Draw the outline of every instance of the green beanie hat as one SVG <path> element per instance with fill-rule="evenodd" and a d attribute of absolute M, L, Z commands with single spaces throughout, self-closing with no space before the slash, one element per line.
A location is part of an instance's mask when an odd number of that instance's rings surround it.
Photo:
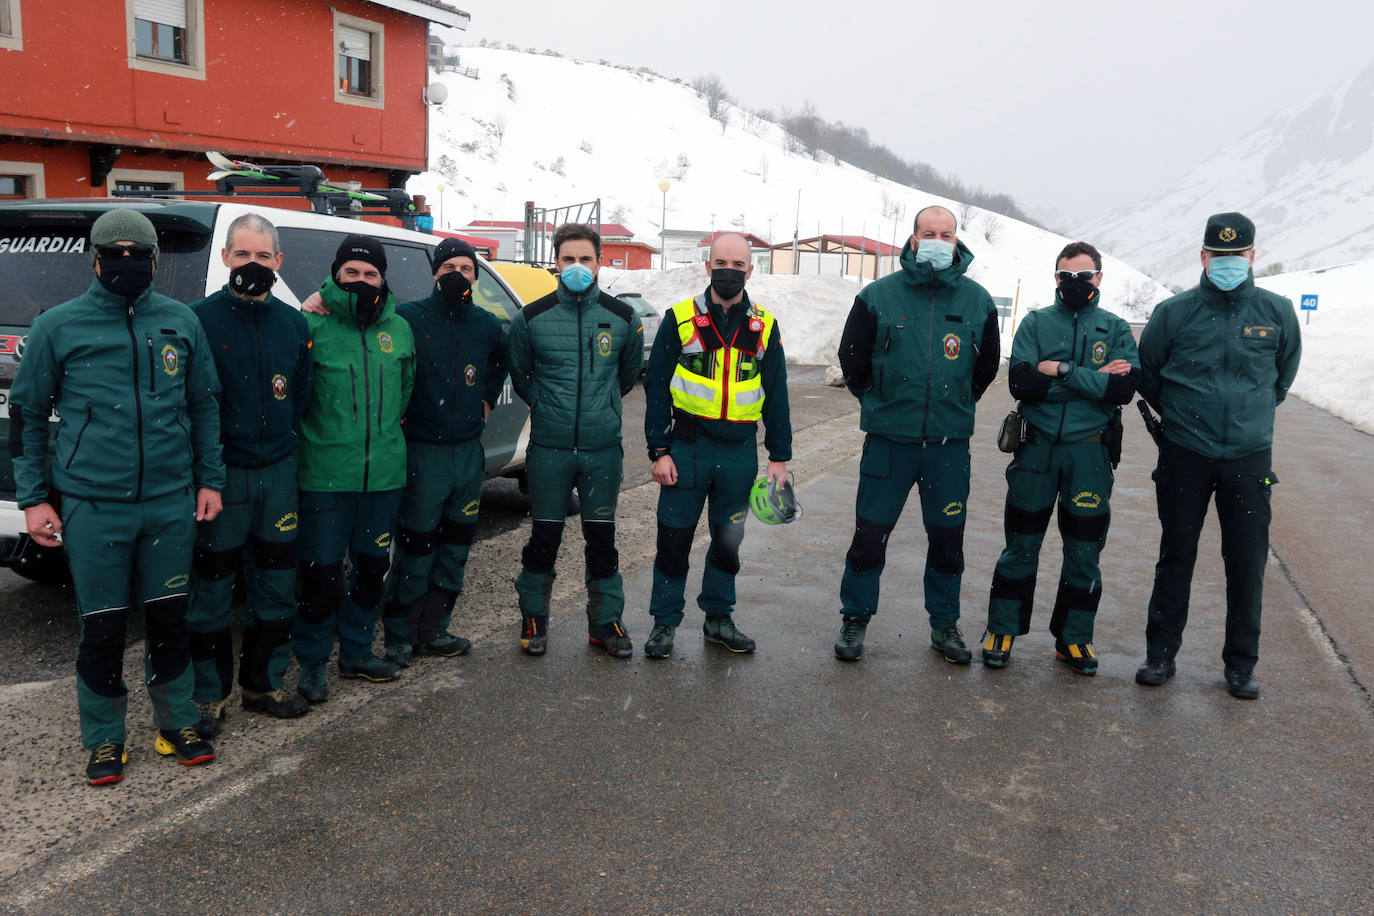
<path fill-rule="evenodd" d="M 144 244 L 153 246 L 153 259 L 157 260 L 159 253 L 157 234 L 150 220 L 140 212 L 126 208 L 106 212 L 94 221 L 91 229 L 92 263 L 96 258 L 95 246 L 127 241 L 137 244 Z"/>

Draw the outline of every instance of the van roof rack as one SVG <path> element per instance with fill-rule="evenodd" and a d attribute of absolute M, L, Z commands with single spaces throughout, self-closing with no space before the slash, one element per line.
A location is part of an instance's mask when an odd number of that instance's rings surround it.
<path fill-rule="evenodd" d="M 328 182 L 320 169 L 312 165 L 259 165 L 229 158 L 210 151 L 206 156 L 216 168 L 207 177 L 215 182 L 216 190 L 114 190 L 111 196 L 151 198 L 234 197 L 240 195 L 258 198 L 303 198 L 310 202 L 314 212 L 324 215 L 354 217 L 381 215 L 395 217 L 406 229 L 417 230 L 417 211 L 409 194 L 403 188 L 362 188 L 358 182 L 335 184 Z"/>

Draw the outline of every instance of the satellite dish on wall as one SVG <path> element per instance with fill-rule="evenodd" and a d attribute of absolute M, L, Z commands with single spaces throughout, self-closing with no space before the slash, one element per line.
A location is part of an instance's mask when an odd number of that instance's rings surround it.
<path fill-rule="evenodd" d="M 448 89 L 443 83 L 437 81 L 432 82 L 422 89 L 422 99 L 426 104 L 433 105 L 442 105 L 446 100 L 448 96 Z"/>

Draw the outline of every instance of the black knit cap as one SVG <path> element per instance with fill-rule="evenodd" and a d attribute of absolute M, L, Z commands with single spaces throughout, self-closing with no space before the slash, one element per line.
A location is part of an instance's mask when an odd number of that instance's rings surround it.
<path fill-rule="evenodd" d="M 450 259 L 456 257 L 466 257 L 472 260 L 475 269 L 478 263 L 477 253 L 471 245 L 462 239 L 445 237 L 433 250 L 432 268 L 437 271 L 438 267 Z"/>
<path fill-rule="evenodd" d="M 1216 252 L 1246 252 L 1254 246 L 1255 227 L 1252 221 L 1238 212 L 1227 212 L 1213 215 L 1208 219 L 1204 234 L 1203 249 Z"/>
<path fill-rule="evenodd" d="M 344 263 L 353 260 L 363 261 L 372 265 L 384 276 L 387 269 L 387 260 L 384 247 L 376 239 L 356 234 L 350 234 L 339 244 L 331 269 L 331 275 L 337 278 L 340 269 Z"/>

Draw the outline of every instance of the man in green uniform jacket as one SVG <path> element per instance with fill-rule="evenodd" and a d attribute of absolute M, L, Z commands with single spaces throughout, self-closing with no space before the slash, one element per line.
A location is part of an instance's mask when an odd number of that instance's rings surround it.
<path fill-rule="evenodd" d="M 738 630 L 734 622 L 735 582 L 750 493 L 757 471 L 757 419 L 766 424 L 767 478 L 780 484 L 787 481 L 786 461 L 791 460 L 791 434 L 785 356 L 774 317 L 751 300 L 743 285 L 752 272 L 750 246 L 742 236 L 730 232 L 713 241 L 707 264 L 708 290 L 670 310 L 654 343 L 644 384 L 646 397 L 645 430 L 654 481 L 661 484 L 657 513 L 658 529 L 650 612 L 655 622 L 644 648 L 647 658 L 668 658 L 683 615 L 690 551 L 698 520 L 709 499 L 710 539 L 698 602 L 706 616 L 702 629 L 706 640 L 738 653 L 753 653 L 756 642 Z"/>
<path fill-rule="evenodd" d="M 192 700 L 194 680 L 186 619 L 195 521 L 210 521 L 219 513 L 225 477 L 219 437 L 218 380 L 203 328 L 188 307 L 151 290 L 160 246 L 153 226 L 143 214 L 127 209 L 102 214 L 90 229 L 96 278 L 85 294 L 42 313 L 32 325 L 25 354 L 10 394 L 17 504 L 25 511 L 27 531 L 40 546 L 58 547 L 60 534 L 71 568 L 81 630 L 77 661 L 77 688 L 83 744 L 92 753 L 85 773 L 92 786 L 122 781 L 125 761 L 127 689 L 121 676 L 131 596 L 145 614 L 147 683 L 158 731 L 154 749 L 189 766 L 214 760 L 213 748 L 196 733 L 197 710 Z M 60 418 L 55 454 L 49 454 L 49 418 L 55 408 Z"/>
<path fill-rule="evenodd" d="M 447 632 L 455 603 L 464 585 L 464 572 L 478 517 L 485 462 L 480 436 L 506 380 L 507 339 L 497 317 L 473 303 L 472 288 L 478 277 L 477 253 L 466 241 L 446 237 L 434 250 L 435 290 L 428 298 L 399 306 L 398 312 L 413 329 L 417 354 L 416 381 L 403 426 L 407 447 L 407 482 L 398 518 L 396 555 L 384 611 L 388 660 L 404 666 L 416 655 L 451 657 L 467 651 L 470 641 Z"/>
<path fill-rule="evenodd" d="M 857 498 L 856 529 L 847 557 L 841 586 L 842 628 L 834 650 L 840 660 L 859 660 L 868 621 L 876 611 L 887 543 L 913 486 L 918 486 L 928 545 L 924 582 L 925 606 L 930 618 L 932 647 L 952 663 L 967 664 L 972 657 L 958 627 L 965 513 L 970 477 L 969 440 L 974 428 L 974 405 L 995 377 L 1001 357 L 996 308 L 985 288 L 965 276 L 974 256 L 957 237 L 957 222 L 948 209 L 934 205 L 917 213 L 913 233 L 900 255 L 901 270 L 870 284 L 857 296 L 842 335 L 839 357 L 847 388 L 862 402 L 860 425 L 866 434 Z"/>
<path fill-rule="evenodd" d="M 1008 383 L 1026 427 L 1025 436 L 1006 472 L 1008 483 L 1004 526 L 1007 543 L 994 572 L 982 656 L 985 664 L 996 669 L 1007 665 L 1014 637 L 1029 633 L 1041 543 L 1058 500 L 1058 524 L 1063 540 L 1063 564 L 1049 629 L 1056 639 L 1056 656 L 1078 674 L 1095 676 L 1098 661 L 1091 643 L 1102 584 L 1098 560 L 1109 526 L 1113 476 L 1106 431 L 1120 426 L 1120 405 L 1130 403 L 1138 383 L 1138 355 L 1130 327 L 1123 319 L 1100 308 L 1101 254 L 1090 244 L 1074 241 L 1062 250 L 1056 262 L 1055 303 L 1025 315 L 1014 335 Z"/>
<path fill-rule="evenodd" d="M 296 602 L 297 469 L 294 454 L 298 439 L 295 429 L 311 399 L 313 375 L 308 326 L 300 312 L 270 294 L 283 258 L 276 228 L 260 215 L 249 212 L 230 222 L 221 256 L 231 275 L 223 290 L 191 306 L 206 331 L 223 388 L 220 425 L 227 475 L 221 515 L 199 527 L 193 569 L 190 625 L 200 734 L 209 739 L 220 732 L 234 671 L 231 608 L 235 574 L 243 567 L 247 595 L 239 668 L 242 707 L 280 718 L 302 716 L 310 707 L 301 697 L 282 693 Z"/>
<path fill-rule="evenodd" d="M 546 650 L 550 598 L 570 494 L 575 486 L 581 499 L 585 551 L 589 642 L 616 657 L 630 657 L 633 647 L 622 623 L 624 596 L 615 543 L 615 514 L 622 475 L 621 421 L 623 396 L 633 388 L 642 363 L 642 325 L 631 307 L 601 291 L 596 282 L 601 252 L 600 236 L 587 225 L 567 224 L 556 229 L 552 243 L 560 272 L 558 290 L 525 307 L 512 323 L 509 354 L 512 387 L 531 409 L 531 428 L 527 462 L 532 524 L 531 536 L 522 553 L 522 571 L 515 581 L 522 616 L 521 647 L 527 654 L 542 655 Z"/>
<path fill-rule="evenodd" d="M 395 519 L 405 481 L 406 449 L 400 423 L 411 395 L 415 374 L 415 350 L 410 326 L 396 314 L 395 300 L 385 283 L 386 253 L 380 241 L 352 234 L 339 245 L 330 275 L 319 291 L 329 315 L 307 314 L 314 367 L 313 397 L 300 424 L 299 470 L 301 587 L 299 611 L 293 629 L 292 648 L 301 666 L 299 693 L 311 704 L 328 699 L 326 668 L 337 624 L 340 676 L 376 682 L 396 679 L 399 668 L 372 653 L 376 615 L 383 598 Z M 345 598 L 344 553 L 353 564 Z"/>
<path fill-rule="evenodd" d="M 1240 699 L 1256 699 L 1259 689 L 1253 671 L 1257 661 L 1264 569 L 1267 559 L 1272 485 L 1278 481 L 1270 463 L 1274 416 L 1299 369 L 1301 334 L 1291 301 L 1254 286 L 1253 271 L 1255 226 L 1239 212 L 1212 215 L 1206 226 L 1201 257 L 1204 269 L 1199 285 L 1157 305 L 1140 339 L 1141 394 L 1162 416 L 1159 462 L 1154 474 L 1162 536 L 1146 631 L 1147 658 L 1136 674 L 1137 683 L 1157 687 L 1173 676 L 1186 620 L 1198 540 L 1209 502 L 1215 493 L 1226 576 L 1226 632 L 1222 655 L 1228 692 Z"/>

